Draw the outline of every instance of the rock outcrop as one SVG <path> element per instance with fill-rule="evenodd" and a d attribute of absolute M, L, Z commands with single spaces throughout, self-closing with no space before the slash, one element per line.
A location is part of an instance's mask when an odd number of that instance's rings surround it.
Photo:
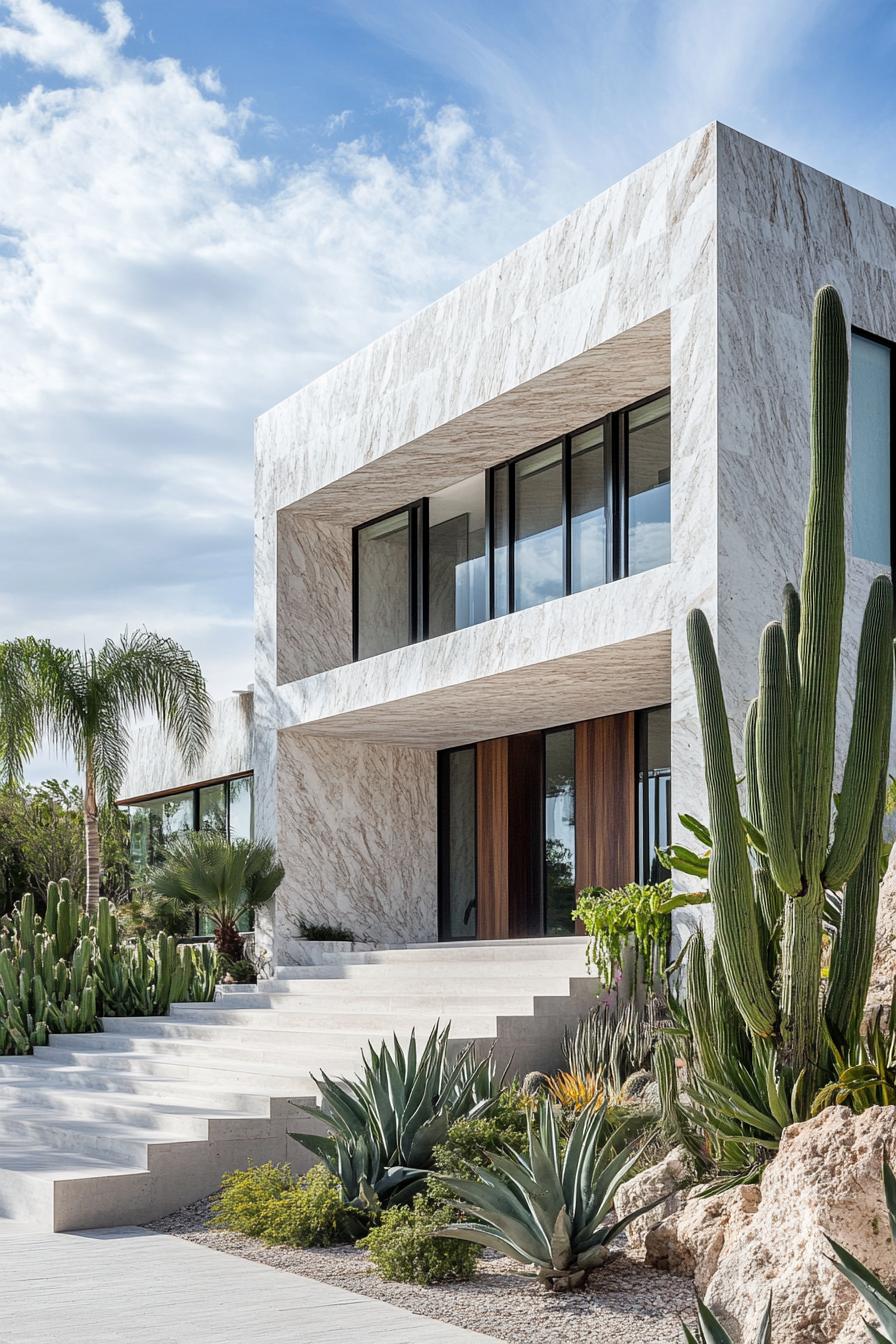
<path fill-rule="evenodd" d="M 856 1292 L 831 1263 L 826 1235 L 830 1235 L 889 1284 L 896 1282 L 896 1253 L 890 1235 L 881 1177 L 883 1156 L 896 1154 L 896 1107 L 874 1107 L 857 1116 L 845 1107 L 831 1107 L 813 1119 L 785 1130 L 778 1153 L 763 1175 L 759 1205 L 743 1226 L 727 1238 L 705 1292 L 710 1306 L 736 1338 L 753 1339 L 769 1291 L 773 1292 L 773 1344 L 851 1344 L 851 1338 L 862 1339 Z"/>
<path fill-rule="evenodd" d="M 742 1185 L 718 1194 L 705 1195 L 695 1187 L 672 1216 L 647 1231 L 644 1241 L 647 1262 L 654 1267 L 675 1274 L 693 1277 L 697 1291 L 704 1296 L 721 1259 L 749 1223 L 759 1206 L 761 1198 L 760 1186 Z"/>
<path fill-rule="evenodd" d="M 893 982 L 896 975 L 896 846 L 893 847 L 887 869 L 880 888 L 874 956 L 868 998 L 869 1008 L 890 1004 Z"/>
<path fill-rule="evenodd" d="M 676 1212 L 685 1198 L 686 1188 L 693 1180 L 693 1171 L 685 1148 L 677 1147 L 655 1165 L 640 1172 L 620 1187 L 615 1198 L 615 1214 L 620 1219 L 639 1207 L 649 1204 L 665 1195 L 666 1199 L 630 1224 L 627 1230 L 628 1245 L 633 1248 L 641 1249 L 650 1230 Z"/>

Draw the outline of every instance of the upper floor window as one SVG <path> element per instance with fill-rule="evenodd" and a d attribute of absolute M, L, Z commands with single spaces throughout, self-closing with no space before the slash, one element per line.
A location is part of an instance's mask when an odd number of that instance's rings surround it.
<path fill-rule="evenodd" d="M 354 529 L 354 656 L 358 660 L 468 626 L 668 563 L 671 557 L 670 516 L 670 396 L 665 392 L 464 481 Z"/>
<path fill-rule="evenodd" d="M 893 346 L 882 340 L 853 331 L 851 346 L 851 410 L 852 554 L 883 566 L 891 564 L 891 460 L 894 412 L 894 382 L 892 374 Z"/>

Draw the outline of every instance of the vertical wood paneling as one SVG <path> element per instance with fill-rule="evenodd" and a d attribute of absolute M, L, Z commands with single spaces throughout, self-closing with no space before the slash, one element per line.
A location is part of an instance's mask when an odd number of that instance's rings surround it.
<path fill-rule="evenodd" d="M 633 881 L 637 874 L 635 791 L 635 714 L 629 712 L 582 722 L 576 725 L 576 888 L 593 885 L 612 887 Z"/>
<path fill-rule="evenodd" d="M 508 901 L 510 937 L 532 937 L 541 935 L 544 925 L 542 883 L 543 877 L 543 845 L 542 841 L 544 797 L 543 769 L 544 765 L 543 736 L 541 732 L 529 732 L 508 738 Z"/>
<path fill-rule="evenodd" d="M 509 907 L 508 836 L 509 814 L 508 781 L 508 738 L 479 742 L 476 750 L 477 806 L 477 938 L 482 939 L 507 938 L 509 934 Z"/>

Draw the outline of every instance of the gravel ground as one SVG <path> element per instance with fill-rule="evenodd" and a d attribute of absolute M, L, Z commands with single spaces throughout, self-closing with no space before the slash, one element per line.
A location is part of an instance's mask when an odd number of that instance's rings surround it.
<path fill-rule="evenodd" d="M 620 1253 L 592 1276 L 582 1292 L 552 1295 L 513 1269 L 513 1262 L 488 1252 L 481 1262 L 481 1270 L 472 1281 L 426 1287 L 383 1281 L 369 1266 L 366 1253 L 352 1246 L 304 1250 L 286 1247 L 270 1247 L 251 1237 L 207 1228 L 210 1200 L 201 1201 L 149 1225 L 153 1230 L 184 1238 L 202 1245 L 396 1304 L 413 1312 L 519 1344 L 680 1344 L 680 1319 L 693 1320 L 693 1290 L 690 1281 L 653 1270 L 627 1252 Z"/>

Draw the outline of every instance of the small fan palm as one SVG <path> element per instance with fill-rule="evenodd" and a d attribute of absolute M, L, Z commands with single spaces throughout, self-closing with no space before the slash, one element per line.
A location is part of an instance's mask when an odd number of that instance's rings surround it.
<path fill-rule="evenodd" d="M 216 949 L 224 956 L 238 960 L 242 955 L 242 942 L 238 927 L 242 917 L 271 899 L 284 877 L 284 870 L 277 860 L 274 848 L 270 843 L 245 840 L 229 841 L 217 832 L 183 832 L 170 843 L 164 862 L 152 873 L 152 885 L 159 898 L 174 907 L 189 905 L 209 918 L 213 926 Z"/>
<path fill-rule="evenodd" d="M 101 861 L 98 824 L 99 809 L 120 795 L 126 769 L 132 719 L 152 714 L 177 747 L 187 768 L 198 762 L 210 732 L 210 703 L 200 665 L 176 641 L 145 630 L 106 640 L 99 650 L 71 650 L 55 646 L 48 640 L 29 637 L 0 642 L 0 771 L 11 783 L 21 780 L 24 766 L 45 740 L 74 758 L 84 777 L 83 804 L 85 833 L 86 901 L 88 911 L 95 911 L 100 893 Z"/>

